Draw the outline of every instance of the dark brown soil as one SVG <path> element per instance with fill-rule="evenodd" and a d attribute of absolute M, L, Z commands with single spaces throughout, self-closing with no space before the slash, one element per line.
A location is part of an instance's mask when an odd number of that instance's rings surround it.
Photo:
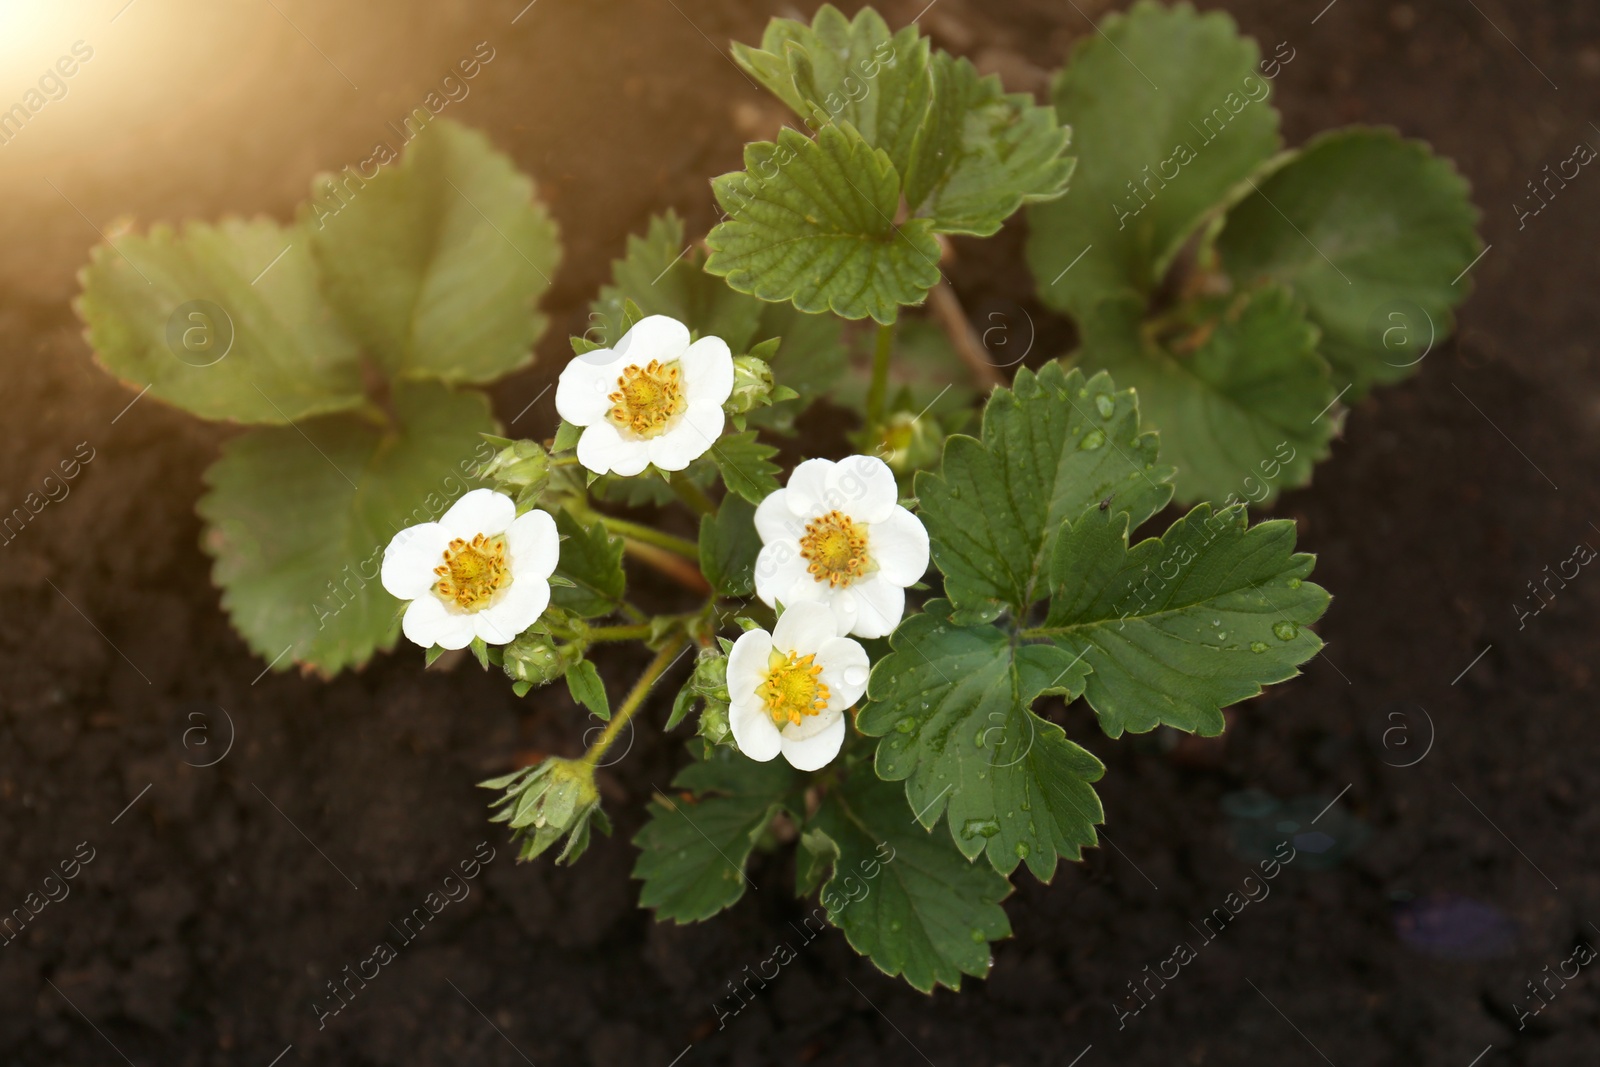
<path fill-rule="evenodd" d="M 83 441 L 94 459 L 0 554 L 0 856 L 0 912 L 20 906 L 63 861 L 94 857 L 0 954 L 0 1061 L 9 1064 L 817 1064 L 1570 1065 L 1596 1062 L 1600 982 L 1592 968 L 1552 980 L 1579 942 L 1600 943 L 1600 778 L 1593 720 L 1600 579 L 1584 571 L 1520 628 L 1514 608 L 1583 541 L 1600 546 L 1600 365 L 1596 356 L 1600 178 L 1583 175 L 1520 229 L 1513 203 L 1581 138 L 1600 145 L 1600 9 L 1565 3 L 1337 1 L 1229 3 L 1245 30 L 1297 52 L 1277 84 L 1290 142 L 1346 121 L 1388 122 L 1454 156 L 1473 183 L 1487 243 L 1458 339 L 1440 344 L 1414 380 L 1360 405 L 1313 488 L 1283 498 L 1336 601 L 1320 628 L 1329 646 L 1301 678 L 1237 709 L 1225 743 L 1105 742 L 1081 708 L 1067 710 L 1068 729 L 1106 761 L 1107 845 L 1045 887 L 1021 875 L 990 978 L 928 998 L 880 976 L 834 933 L 814 941 L 757 1002 L 719 1029 L 711 1003 L 794 930 L 791 861 L 758 858 L 748 899 L 713 922 L 661 927 L 635 908 L 630 837 L 642 802 L 682 758 L 647 722 L 606 784 L 619 829 L 572 870 L 516 864 L 472 783 L 531 750 L 573 751 L 582 727 L 564 692 L 522 701 L 471 665 L 422 674 L 414 649 L 329 683 L 268 672 L 228 629 L 198 543 L 199 476 L 227 432 L 123 391 L 91 365 L 70 310 L 74 269 L 111 219 L 263 212 L 286 218 L 311 172 L 364 158 L 375 136 L 481 39 L 497 51 L 454 116 L 483 127 L 538 180 L 562 225 L 567 256 L 547 306 L 572 330 L 627 234 L 670 205 L 701 233 L 713 219 L 706 178 L 734 167 L 744 136 L 763 131 L 766 104 L 720 50 L 790 7 L 728 0 L 538 0 L 472 4 L 279 4 L 204 17 L 150 0 L 84 18 L 101 64 L 3 155 L 7 202 L 0 253 L 5 408 L 0 507 L 9 511 Z M 921 21 L 942 43 L 1032 89 L 1104 4 L 938 0 Z M 1046 356 L 1069 335 L 1032 301 L 1017 225 L 987 244 L 964 244 L 953 276 L 975 319 L 1030 314 Z M 359 961 L 485 840 L 497 858 L 339 1014 L 317 1023 L 328 981 Z M 1338 796 L 1303 853 L 1210 944 L 1195 930 L 1250 874 L 1251 831 L 1312 833 L 1311 816 Z M 516 416 L 549 381 L 566 347 L 560 327 L 541 343 L 541 365 L 497 390 L 502 420 Z M 1135 1016 L 1130 992 L 1182 941 L 1199 954 Z M 100 130 L 89 119 L 130 63 L 150 76 L 125 83 L 137 107 Z M 516 429 L 547 429 L 547 398 Z M 890 21 L 907 22 L 923 4 L 894 2 Z"/>

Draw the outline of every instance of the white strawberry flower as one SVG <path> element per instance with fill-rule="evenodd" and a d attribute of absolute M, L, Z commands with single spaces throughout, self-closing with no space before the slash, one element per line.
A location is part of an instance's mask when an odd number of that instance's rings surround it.
<path fill-rule="evenodd" d="M 845 711 L 865 693 L 869 672 L 868 655 L 858 642 L 838 635 L 834 617 L 825 605 L 804 602 L 782 612 L 771 633 L 758 629 L 745 632 L 735 641 L 727 662 L 727 680 L 730 705 L 729 724 L 741 753 L 763 763 L 781 754 L 798 770 L 813 771 L 825 766 L 838 754 L 846 734 Z"/>
<path fill-rule="evenodd" d="M 509 644 L 543 614 L 550 600 L 550 579 L 559 558 L 559 539 L 553 517 L 537 509 L 517 517 L 515 503 L 506 495 L 484 488 L 466 493 L 435 522 L 421 523 L 398 532 L 386 548 L 380 576 L 384 588 L 398 599 L 410 601 L 401 625 L 406 638 L 425 648 L 437 645 L 446 649 L 464 648 L 477 636 L 490 644 Z"/>
<path fill-rule="evenodd" d="M 724 407 L 734 384 L 734 364 L 728 344 L 711 335 L 690 344 L 690 332 L 683 323 L 662 314 L 640 319 L 613 348 L 596 349 L 572 360 L 560 374 L 555 400 L 558 412 L 569 423 L 584 428 L 576 449 L 578 461 L 596 474 L 638 475 L 651 463 L 663 471 L 680 471 L 712 447 L 725 427 Z"/>
<path fill-rule="evenodd" d="M 755 569 L 756 594 L 768 605 L 788 608 L 810 602 L 826 604 L 837 618 L 839 633 L 874 639 L 891 633 L 905 612 L 905 588 L 920 580 L 929 565 L 929 538 L 921 521 L 899 504 L 896 480 L 888 465 L 873 456 L 856 455 L 837 462 L 817 458 L 800 463 L 791 473 L 786 487 L 768 495 L 757 508 L 754 522 L 763 544 Z"/>

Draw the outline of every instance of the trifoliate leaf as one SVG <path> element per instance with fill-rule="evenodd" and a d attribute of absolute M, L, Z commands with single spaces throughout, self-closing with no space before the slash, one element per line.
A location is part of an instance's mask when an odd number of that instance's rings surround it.
<path fill-rule="evenodd" d="M 578 615 L 591 618 L 608 614 L 618 608 L 626 589 L 626 578 L 622 562 L 624 544 L 620 538 L 613 538 L 599 521 L 585 527 L 564 509 L 555 513 L 557 529 L 562 538 L 559 560 L 555 574 L 572 582 L 572 587 L 554 586 L 551 595 L 552 602 Z"/>
<path fill-rule="evenodd" d="M 711 454 L 729 491 L 742 497 L 753 504 L 759 504 L 765 497 L 779 488 L 775 475 L 781 469 L 769 460 L 778 450 L 759 441 L 755 429 L 740 433 L 725 435 L 712 447 Z"/>
<path fill-rule="evenodd" d="M 566 670 L 565 678 L 570 694 L 575 701 L 585 707 L 602 721 L 609 721 L 611 713 L 605 687 L 593 663 L 586 659 L 577 662 Z"/>
<path fill-rule="evenodd" d="M 754 588 L 754 567 L 762 544 L 753 524 L 755 508 L 751 503 L 731 492 L 722 501 L 715 516 L 703 516 L 700 523 L 699 546 L 701 571 L 718 595 L 739 598 L 752 596 Z"/>
<path fill-rule="evenodd" d="M 385 549 L 398 530 L 439 518 L 455 498 L 479 484 L 471 475 L 495 450 L 478 435 L 496 430 L 486 398 L 477 392 L 453 392 L 435 383 L 400 384 L 391 395 L 397 423 L 387 430 L 354 415 L 328 416 L 291 427 L 257 429 L 229 441 L 204 477 L 209 488 L 197 507 L 206 524 L 203 545 L 216 562 L 211 573 L 233 625 L 255 653 L 282 669 L 303 662 L 328 675 L 366 662 L 376 650 L 394 646 L 404 605 L 384 590 L 378 579 Z"/>
<path fill-rule="evenodd" d="M 1041 693 L 1081 694 L 1089 668 L 1081 659 L 1048 644 L 1014 645 L 1009 635 L 994 626 L 961 627 L 948 620 L 948 602 L 936 600 L 901 624 L 890 640 L 894 652 L 875 664 L 858 724 L 864 734 L 883 738 L 877 749 L 876 772 L 887 780 L 906 780 L 906 796 L 921 825 L 932 828 L 944 811 L 957 849 L 970 858 L 985 852 L 994 868 L 1008 874 L 1023 860 L 1040 880 L 1050 879 L 1060 854 L 1074 860 L 1096 840 L 1094 825 L 1102 820 L 1102 809 L 1089 783 L 1099 778 L 1104 769 L 1094 757 L 1067 739 L 1061 728 L 1031 712 L 1031 704 Z"/>
<path fill-rule="evenodd" d="M 451 382 L 489 382 L 527 363 L 547 321 L 537 307 L 561 256 L 555 224 L 535 196 L 533 184 L 479 132 L 439 119 L 410 145 L 399 163 L 382 168 L 370 181 L 347 176 L 343 193 L 316 196 L 302 212 L 322 269 L 327 293 L 366 348 L 396 378 L 436 378 Z M 330 179 L 323 179 L 313 187 L 318 193 Z"/>
<path fill-rule="evenodd" d="M 645 236 L 629 235 L 625 257 L 612 262 L 612 283 L 602 288 L 598 299 L 591 306 L 591 328 L 585 338 L 599 342 L 601 347 L 617 344 L 626 332 L 625 301 L 632 300 L 645 315 L 664 314 L 682 321 L 698 336 L 715 336 L 724 339 L 736 354 L 747 349 L 767 304 L 731 289 L 723 279 L 702 271 L 703 254 L 685 241 L 683 221 L 671 210 L 651 219 Z"/>
<path fill-rule="evenodd" d="M 810 28 L 795 22 L 786 27 L 769 26 L 763 41 L 772 40 L 778 47 L 757 60 L 750 54 L 756 50 L 735 46 L 734 57 L 753 73 L 778 80 L 777 67 L 768 57 L 783 57 L 793 94 L 779 92 L 811 129 L 818 130 L 833 121 L 853 124 L 869 145 L 886 153 L 898 172 L 904 175 L 909 165 L 914 140 L 928 110 L 932 94 L 929 72 L 929 45 L 913 24 L 892 34 L 881 16 L 869 6 L 863 8 L 849 21 L 834 6 L 825 3 L 818 11 Z"/>
<path fill-rule="evenodd" d="M 946 443 L 941 473 L 918 472 L 915 482 L 920 514 L 929 532 L 933 560 L 945 577 L 945 589 L 963 621 L 991 620 L 1007 609 L 1022 618 L 1030 604 L 1046 595 L 1046 575 L 1055 539 L 1063 521 L 1106 499 L 1113 513 L 1128 513 L 1137 525 L 1160 509 L 1171 495 L 1171 468 L 1158 465 L 1156 435 L 1140 432 L 1137 402 L 1132 391 L 1115 392 L 1111 379 L 1103 373 L 1086 382 L 1081 372 L 1050 364 L 1036 374 L 1020 369 L 1011 389 L 996 389 L 985 407 L 980 440 L 957 434 Z"/>
<path fill-rule="evenodd" d="M 166 226 L 154 226 L 147 236 L 125 235 L 114 245 L 97 245 L 81 276 L 83 291 L 76 306 L 98 360 L 109 372 L 137 391 L 149 386 L 152 395 L 204 418 L 273 425 L 359 406 L 364 401 L 358 347 L 319 290 L 319 280 L 304 231 L 262 219 L 247 221 L 232 219 L 215 226 L 190 222 L 179 233 Z"/>
<path fill-rule="evenodd" d="M 730 218 L 714 227 L 706 239 L 712 252 L 703 269 L 726 278 L 734 289 L 771 301 L 792 301 L 802 312 L 830 311 L 851 320 L 871 316 L 882 324 L 893 321 L 900 305 L 920 303 L 939 278 L 939 247 L 927 219 L 911 219 L 897 226 L 894 221 L 899 207 L 900 179 L 885 153 L 873 149 L 848 123 L 824 126 L 815 142 L 790 129 L 781 130 L 777 143 L 759 142 L 745 146 L 745 171 L 720 176 L 712 182 L 717 201 Z"/>
<path fill-rule="evenodd" d="M 1306 304 L 1310 319 L 1324 331 L 1321 349 L 1340 382 L 1354 382 L 1353 400 L 1375 383 L 1395 381 L 1414 373 L 1425 353 L 1452 330 L 1452 310 L 1467 294 L 1471 283 L 1462 274 L 1482 249 L 1475 230 L 1478 213 L 1470 201 L 1467 183 L 1448 160 L 1435 156 L 1422 142 L 1402 140 L 1393 130 L 1358 128 L 1331 132 L 1313 140 L 1297 157 L 1265 180 L 1229 213 L 1218 246 L 1228 272 L 1247 285 L 1264 278 L 1288 284 Z"/>
<path fill-rule="evenodd" d="M 1232 18 L 1222 13 L 1197 14 L 1187 3 L 1170 8 L 1145 0 L 1125 14 L 1105 17 L 1098 34 L 1085 35 L 1055 82 L 1053 95 L 1060 121 L 1071 126 L 1078 163 L 1069 197 L 1030 209 L 1028 257 L 1043 301 L 1080 317 L 1103 297 L 1121 295 L 1143 298 L 1153 290 L 1176 253 L 1205 217 L 1278 149 L 1278 116 L 1268 101 L 1270 82 L 1255 73 L 1259 55 L 1255 42 L 1239 36 Z"/>
<path fill-rule="evenodd" d="M 641 850 L 632 875 L 644 881 L 639 904 L 655 910 L 658 921 L 671 920 L 680 924 L 703 920 L 734 904 L 743 895 L 748 880 L 744 868 L 754 844 L 780 808 L 793 803 L 792 792 L 802 779 L 783 759 L 759 764 L 727 748 L 714 748 L 704 761 L 687 765 L 672 781 L 677 793 L 670 797 L 660 796 L 649 806 L 649 819 L 633 840 Z"/>
<path fill-rule="evenodd" d="M 990 963 L 990 942 L 1010 936 L 1011 928 L 1000 903 L 1010 892 L 1008 881 L 987 865 L 970 863 L 943 833 L 930 833 L 916 823 L 898 784 L 878 781 L 864 765 L 828 794 L 807 824 L 806 853 L 812 857 L 811 879 L 819 878 L 824 865 L 832 869 L 820 894 L 830 922 L 843 930 L 850 944 L 889 976 L 900 976 L 920 991 L 931 992 L 937 984 L 959 990 L 962 976 L 986 977 Z"/>
<path fill-rule="evenodd" d="M 1128 547 L 1126 518 L 1093 509 L 1066 526 L 1057 542 L 1050 575 L 1053 596 L 1045 625 L 1031 634 L 1048 638 L 1092 668 L 1085 694 L 1108 736 L 1148 731 L 1160 723 L 1209 737 L 1223 732 L 1221 708 L 1259 693 L 1264 685 L 1286 680 L 1323 645 L 1308 626 L 1321 616 L 1330 598 L 1322 588 L 1306 580 L 1315 557 L 1294 551 L 1295 527 L 1290 520 L 1273 520 L 1249 527 L 1243 506 L 1214 512 L 1203 503 L 1172 524 L 1165 535 Z"/>
<path fill-rule="evenodd" d="M 1005 94 L 997 75 L 981 77 L 969 61 L 938 52 L 931 62 L 935 102 L 918 136 L 906 181 L 905 198 L 913 214 L 931 218 L 937 232 L 990 236 L 1023 204 L 1052 200 L 1064 193 L 1075 162 L 1064 154 L 1071 131 L 1059 123 L 1052 108 L 1037 106 L 1027 94 Z"/>
<path fill-rule="evenodd" d="M 1129 300 L 1112 300 L 1099 305 L 1080 322 L 1083 345 L 1075 361 L 1086 370 L 1107 370 L 1120 385 L 1134 388 L 1144 424 L 1159 433 L 1161 458 L 1177 467 L 1176 497 L 1183 502 L 1235 500 L 1269 501 L 1282 489 L 1307 484 L 1315 462 L 1327 456 L 1340 419 L 1330 408 L 1337 394 L 1326 363 L 1316 352 L 1317 333 L 1287 290 L 1274 285 L 1227 301 L 1196 303 L 1188 309 L 1194 320 L 1180 334 L 1156 341 L 1140 330 L 1140 306 Z"/>

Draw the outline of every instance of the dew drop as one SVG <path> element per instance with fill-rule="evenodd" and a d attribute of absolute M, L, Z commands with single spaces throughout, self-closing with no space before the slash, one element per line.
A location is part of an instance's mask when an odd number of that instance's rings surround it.
<path fill-rule="evenodd" d="M 1263 653 L 1268 649 L 1268 645 L 1264 642 L 1260 641 L 1253 641 L 1250 646 L 1251 651 L 1255 653 Z"/>
<path fill-rule="evenodd" d="M 1094 430 L 1084 436 L 1079 445 L 1079 450 L 1094 450 L 1099 448 L 1105 443 L 1105 436 L 1100 430 Z"/>
<path fill-rule="evenodd" d="M 1292 640 L 1298 635 L 1298 629 L 1293 623 L 1286 621 L 1280 621 L 1273 624 L 1272 628 L 1275 635 L 1281 640 L 1286 641 Z"/>
<path fill-rule="evenodd" d="M 896 722 L 894 728 L 899 732 L 903 734 L 910 734 L 915 728 L 916 723 L 914 718 L 908 716 L 900 719 Z"/>
<path fill-rule="evenodd" d="M 869 673 L 867 668 L 857 665 L 851 665 L 846 668 L 843 673 L 844 680 L 848 685 L 855 686 L 863 685 L 867 682 Z"/>
<path fill-rule="evenodd" d="M 890 924 L 890 929 L 893 931 L 899 931 L 902 927 L 902 922 L 898 920 L 893 920 Z"/>
<path fill-rule="evenodd" d="M 1227 639 L 1227 632 L 1219 632 L 1217 635 L 1219 641 L 1223 641 Z"/>
<path fill-rule="evenodd" d="M 961 828 L 963 837 L 970 839 L 980 835 L 986 838 L 995 836 L 1000 830 L 1000 824 L 995 819 L 968 819 Z"/>
<path fill-rule="evenodd" d="M 1290 589 L 1297 589 L 1301 587 L 1302 583 L 1301 579 L 1297 578 L 1290 578 L 1287 584 Z"/>
<path fill-rule="evenodd" d="M 975 943 L 984 943 L 987 939 L 981 930 L 974 927 L 970 932 L 970 936 Z"/>
<path fill-rule="evenodd" d="M 1114 403 L 1109 395 L 1105 394 L 1101 394 L 1096 397 L 1095 402 L 1096 408 L 1102 419 L 1110 419 L 1114 413 Z"/>
<path fill-rule="evenodd" d="M 1015 852 L 1018 857 L 1025 860 L 1030 854 L 1030 848 L 1026 842 L 1018 841 L 1015 846 Z"/>

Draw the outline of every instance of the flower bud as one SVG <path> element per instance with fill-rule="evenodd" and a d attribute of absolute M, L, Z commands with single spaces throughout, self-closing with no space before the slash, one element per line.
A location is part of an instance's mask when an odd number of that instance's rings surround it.
<path fill-rule="evenodd" d="M 568 667 L 581 658 L 581 650 L 571 645 L 558 645 L 550 635 L 530 630 L 518 636 L 503 652 L 503 671 L 514 681 L 527 682 L 533 685 L 541 685 L 563 676 Z"/>
<path fill-rule="evenodd" d="M 876 453 L 895 473 L 903 475 L 916 470 L 931 468 L 938 460 L 942 443 L 942 432 L 935 419 L 927 415 L 917 416 L 904 410 L 890 415 L 882 429 Z"/>
<path fill-rule="evenodd" d="M 688 682 L 688 688 L 702 700 L 703 704 L 697 728 L 697 734 L 712 745 L 733 744 L 729 720 L 730 704 L 727 683 L 727 655 L 714 646 L 700 651 L 695 669 Z"/>
<path fill-rule="evenodd" d="M 550 471 L 548 454 L 538 443 L 531 440 L 516 440 L 501 450 L 483 467 L 482 476 L 494 480 L 502 487 L 515 487 L 526 491 L 517 496 L 536 496 L 548 480 Z"/>
<path fill-rule="evenodd" d="M 503 797 L 494 806 L 502 808 L 490 821 L 507 823 L 513 832 L 513 841 L 521 844 L 519 859 L 526 860 L 540 855 L 565 836 L 569 836 L 568 843 L 557 858 L 558 863 L 574 861 L 587 847 L 592 818 L 605 834 L 610 832 L 609 822 L 600 807 L 593 766 L 585 761 L 551 757 L 531 772 L 512 777 Z M 501 779 L 484 785 L 498 786 L 507 780 Z"/>
<path fill-rule="evenodd" d="M 740 414 L 768 404 L 774 387 L 774 381 L 770 365 L 764 360 L 754 355 L 743 355 L 734 358 L 734 383 L 732 392 L 724 405 L 724 411 L 730 414 Z"/>

